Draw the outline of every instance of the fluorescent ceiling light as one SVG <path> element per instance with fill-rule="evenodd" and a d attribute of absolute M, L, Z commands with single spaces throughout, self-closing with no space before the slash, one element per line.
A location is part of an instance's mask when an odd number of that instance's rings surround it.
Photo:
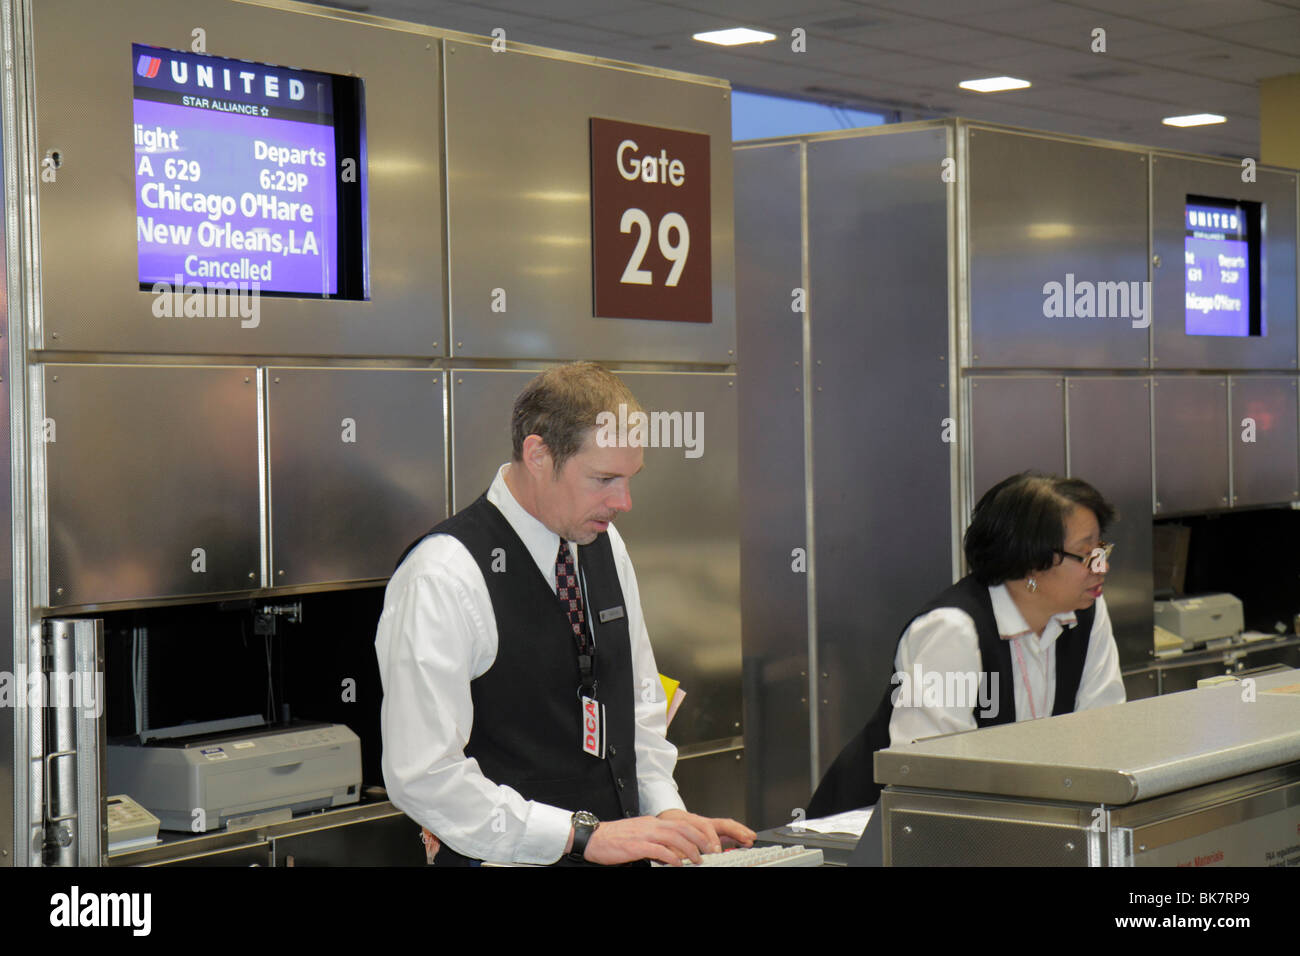
<path fill-rule="evenodd" d="M 1162 119 L 1162 124 L 1178 127 L 1189 127 L 1224 123 L 1226 119 L 1223 115 L 1203 113 L 1180 116 L 1173 116 Z"/>
<path fill-rule="evenodd" d="M 1031 86 L 1030 81 L 1004 76 L 964 81 L 957 84 L 960 88 L 977 92 L 998 92 L 1010 90 L 1027 88 Z"/>
<path fill-rule="evenodd" d="M 766 42 L 776 39 L 776 34 L 744 28 L 732 28 L 724 30 L 699 33 L 692 35 L 695 40 L 727 46 Z"/>

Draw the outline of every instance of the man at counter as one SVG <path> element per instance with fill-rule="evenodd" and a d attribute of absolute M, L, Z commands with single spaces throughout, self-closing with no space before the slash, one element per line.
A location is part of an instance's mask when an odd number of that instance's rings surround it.
<path fill-rule="evenodd" d="M 631 508 L 630 480 L 643 466 L 643 448 L 601 445 L 597 440 L 598 415 L 641 407 L 618 376 L 592 363 L 573 363 L 540 373 L 517 398 L 511 418 L 513 461 L 502 465 L 486 494 L 409 546 L 387 588 L 375 643 L 385 697 L 381 709 L 382 768 L 390 799 L 441 841 L 434 863 L 465 866 L 477 862 L 617 864 L 649 859 L 674 864 L 719 850 L 725 838 L 749 845 L 755 833 L 733 820 L 706 818 L 686 812 L 672 776 L 677 750 L 666 739 L 665 701 L 644 621 L 633 566 L 612 520 Z"/>

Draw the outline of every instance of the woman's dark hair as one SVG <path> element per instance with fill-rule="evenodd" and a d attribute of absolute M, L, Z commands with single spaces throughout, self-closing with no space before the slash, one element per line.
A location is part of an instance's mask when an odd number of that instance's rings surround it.
<path fill-rule="evenodd" d="M 1087 508 L 1095 515 L 1102 532 L 1116 519 L 1116 511 L 1095 488 L 1081 479 L 1067 478 L 1027 471 L 1004 479 L 984 494 L 975 508 L 964 539 L 964 550 L 971 573 L 985 586 L 992 586 L 1050 568 L 1056 563 L 1058 550 L 1063 549 L 1066 517 L 1077 506 Z"/>

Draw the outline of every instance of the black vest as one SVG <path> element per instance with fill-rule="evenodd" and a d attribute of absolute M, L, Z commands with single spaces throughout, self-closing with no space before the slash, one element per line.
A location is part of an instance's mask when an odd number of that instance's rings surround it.
<path fill-rule="evenodd" d="M 634 741 L 634 688 L 627 614 L 608 535 L 602 532 L 591 544 L 578 547 L 578 567 L 585 578 L 586 619 L 594 623 L 596 696 L 606 709 L 606 757 L 602 760 L 583 752 L 579 669 L 575 639 L 566 610 L 539 571 L 528 550 L 500 511 L 484 496 L 409 545 L 398 564 L 428 535 L 450 534 L 465 546 L 481 570 L 490 595 L 498 636 L 497 657 L 489 669 L 469 684 L 475 717 L 464 754 L 476 760 L 483 774 L 495 784 L 510 786 L 525 798 L 573 811 L 589 810 L 603 821 L 640 815 Z M 455 865 L 467 861 L 444 844 L 435 860 L 440 865 Z M 600 611 L 622 607 L 622 615 L 601 623 Z"/>
<path fill-rule="evenodd" d="M 825 774 L 809 804 L 806 816 L 813 818 L 876 804 L 882 787 L 874 781 L 874 752 L 890 747 L 889 725 L 893 714 L 893 697 L 898 688 L 891 679 L 874 714 L 855 738 L 849 742 Z M 907 627 L 918 618 L 938 608 L 957 608 L 969 614 L 975 624 L 984 672 L 980 675 L 981 687 L 989 685 L 991 673 L 997 672 L 998 701 L 995 713 L 986 716 L 978 705 L 972 709 L 978 728 L 1015 722 L 1015 704 L 1010 642 L 1000 638 L 988 588 L 969 575 L 941 593 L 913 616 Z M 1056 688 L 1053 715 L 1073 712 L 1095 617 L 1095 604 L 1076 613 L 1076 625 L 1066 629 L 1056 640 Z M 896 655 L 890 661 L 891 678 Z"/>

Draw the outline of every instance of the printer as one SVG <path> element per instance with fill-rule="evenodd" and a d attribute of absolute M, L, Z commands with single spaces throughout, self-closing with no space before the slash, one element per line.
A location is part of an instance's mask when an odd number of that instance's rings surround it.
<path fill-rule="evenodd" d="M 1213 593 L 1198 596 L 1156 601 L 1154 605 L 1154 622 L 1156 626 L 1180 639 L 1184 648 L 1191 648 L 1199 644 L 1214 646 L 1228 643 L 1244 630 L 1243 606 L 1241 600 L 1229 593 Z"/>
<path fill-rule="evenodd" d="M 201 832 L 221 829 L 271 811 L 301 812 L 359 802 L 362 776 L 360 740 L 347 726 L 307 722 L 269 728 L 259 714 L 253 716 L 152 730 L 126 739 L 110 741 L 107 751 L 109 793 L 128 794 L 160 820 L 162 829 Z"/>

